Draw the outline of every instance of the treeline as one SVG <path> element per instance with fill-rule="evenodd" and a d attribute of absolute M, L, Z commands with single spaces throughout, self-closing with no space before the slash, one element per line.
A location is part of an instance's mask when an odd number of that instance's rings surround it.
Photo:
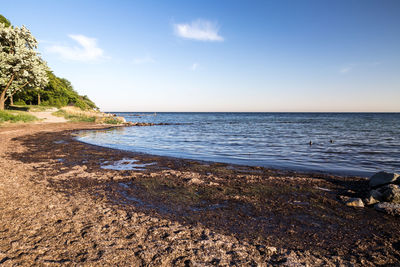
<path fill-rule="evenodd" d="M 8 19 L 0 14 L 0 27 L 2 27 L 2 31 L 0 35 L 0 40 L 2 57 L 0 57 L 0 68 L 3 73 L 0 73 L 0 89 L 2 105 L 8 106 L 17 105 L 36 105 L 61 107 L 66 106 L 75 106 L 85 110 L 90 109 L 98 109 L 94 102 L 90 100 L 87 96 L 80 96 L 74 89 L 71 83 L 66 79 L 58 77 L 50 70 L 45 62 L 35 54 L 38 60 L 32 62 L 38 66 L 29 65 L 27 66 L 21 58 L 25 55 L 28 60 L 32 58 L 29 53 L 36 47 L 37 42 L 26 28 L 13 27 Z M 16 38 L 26 38 L 27 42 L 26 47 L 31 47 L 30 51 L 24 47 L 19 50 L 13 48 L 18 43 L 17 39 L 13 39 L 14 34 Z M 17 55 L 18 51 L 26 52 L 21 56 Z M 32 73 L 32 76 L 26 76 L 26 73 Z M 46 72 L 40 73 L 41 69 Z M 24 71 L 24 68 L 29 71 Z"/>
<path fill-rule="evenodd" d="M 55 76 L 53 72 L 49 71 L 47 73 L 49 81 L 46 87 L 42 89 L 37 88 L 24 90 L 18 92 L 12 97 L 14 98 L 9 98 L 10 102 L 6 104 L 15 105 L 31 105 L 54 106 L 58 107 L 69 106 L 75 106 L 80 108 L 84 110 L 91 109 L 98 109 L 94 102 L 90 100 L 87 96 L 80 96 L 74 89 L 71 83 L 66 79 Z"/>

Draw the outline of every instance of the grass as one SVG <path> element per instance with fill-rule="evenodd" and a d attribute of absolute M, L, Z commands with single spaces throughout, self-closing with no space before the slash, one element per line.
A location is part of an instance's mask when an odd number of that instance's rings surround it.
<path fill-rule="evenodd" d="M 37 112 L 42 111 L 46 111 L 48 109 L 54 108 L 54 106 L 47 106 L 31 105 L 27 105 L 27 106 L 29 109 L 29 111 Z"/>
<path fill-rule="evenodd" d="M 20 111 L 10 111 L 6 110 L 2 111 L 0 109 L 0 123 L 7 122 L 15 123 L 18 122 L 31 122 L 36 120 L 38 119 L 34 116 L 26 112 Z"/>
<path fill-rule="evenodd" d="M 118 119 L 112 118 L 106 118 L 108 119 L 104 119 L 103 122 L 107 124 L 121 124 L 121 121 L 116 120 Z"/>
<path fill-rule="evenodd" d="M 68 113 L 63 110 L 60 110 L 53 113 L 51 113 L 55 116 L 63 117 L 67 119 L 68 120 L 76 122 L 94 122 L 96 121 L 96 117 L 94 116 L 88 116 L 84 115 L 72 114 Z"/>
<path fill-rule="evenodd" d="M 70 121 L 79 122 L 93 122 L 97 123 L 116 124 L 121 124 L 121 121 L 116 118 L 112 117 L 106 117 L 98 116 L 99 113 L 91 112 L 71 112 L 67 110 L 62 109 L 53 113 L 52 114 L 56 116 L 63 117 L 68 120 Z"/>
<path fill-rule="evenodd" d="M 54 106 L 50 106 L 34 105 L 14 105 L 9 107 L 11 108 L 9 109 L 24 109 L 35 112 L 44 111 L 48 110 L 46 109 L 54 108 Z"/>

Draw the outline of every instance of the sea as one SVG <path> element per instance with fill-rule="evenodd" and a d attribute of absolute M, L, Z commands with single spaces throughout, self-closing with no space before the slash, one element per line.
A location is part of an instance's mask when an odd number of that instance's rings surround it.
<path fill-rule="evenodd" d="M 83 131 L 78 135 L 78 140 L 91 144 L 113 148 L 156 155 L 207 161 L 299 171 L 328 173 L 339 175 L 353 175 L 367 177 L 378 171 L 400 172 L 400 113 L 151 113 L 125 112 L 114 114 L 125 117 L 127 121 L 135 122 L 162 123 L 167 125 L 135 127 L 124 127 L 106 130 Z"/>

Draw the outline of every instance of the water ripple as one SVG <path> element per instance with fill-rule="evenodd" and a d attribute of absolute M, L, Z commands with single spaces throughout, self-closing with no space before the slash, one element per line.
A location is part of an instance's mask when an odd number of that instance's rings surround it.
<path fill-rule="evenodd" d="M 367 176 L 379 170 L 400 171 L 400 113 L 394 113 L 159 113 L 155 116 L 145 116 L 139 117 L 132 113 L 118 113 L 129 121 L 138 122 L 166 123 L 175 124 L 149 127 L 138 127 L 122 128 L 104 131 L 92 131 L 82 133 L 79 139 L 83 141 L 99 145 L 153 154 L 222 162 L 311 171 L 325 171 L 340 174 L 353 174 Z M 313 145 L 308 145 L 311 140 Z"/>

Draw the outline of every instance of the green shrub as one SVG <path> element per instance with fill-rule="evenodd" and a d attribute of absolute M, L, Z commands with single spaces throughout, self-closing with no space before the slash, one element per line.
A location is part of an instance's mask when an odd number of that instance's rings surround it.
<path fill-rule="evenodd" d="M 114 118 L 108 118 L 103 121 L 103 122 L 107 124 L 121 124 L 122 122 Z"/>
<path fill-rule="evenodd" d="M 14 105 L 26 105 L 25 101 L 21 99 L 20 99 L 16 101 L 15 100 Z"/>

